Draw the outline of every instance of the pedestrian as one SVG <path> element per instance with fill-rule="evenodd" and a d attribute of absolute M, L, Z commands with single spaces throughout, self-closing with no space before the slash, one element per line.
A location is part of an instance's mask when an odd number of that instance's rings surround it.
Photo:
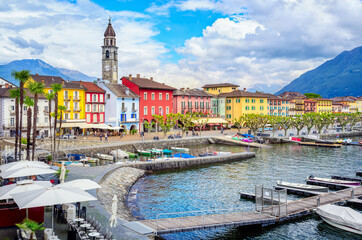
<path fill-rule="evenodd" d="M 100 136 L 100 141 L 102 141 L 103 134 L 101 132 L 99 136 Z"/>
<path fill-rule="evenodd" d="M 188 137 L 188 131 L 186 131 L 186 137 Z"/>
<path fill-rule="evenodd" d="M 221 128 L 221 133 L 222 135 L 224 130 L 222 126 Z"/>
<path fill-rule="evenodd" d="M 108 135 L 106 131 L 105 136 L 105 141 L 108 141 Z"/>

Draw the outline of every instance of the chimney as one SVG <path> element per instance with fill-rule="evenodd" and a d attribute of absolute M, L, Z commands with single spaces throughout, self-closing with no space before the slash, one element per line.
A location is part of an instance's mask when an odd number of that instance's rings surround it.
<path fill-rule="evenodd" d="M 137 74 L 137 78 L 140 78 L 140 74 Z"/>
<path fill-rule="evenodd" d="M 100 78 L 97 78 L 97 82 L 100 82 Z"/>
<path fill-rule="evenodd" d="M 36 73 L 37 76 L 40 74 Z"/>
<path fill-rule="evenodd" d="M 62 78 L 62 84 L 64 87 L 65 82 L 64 78 L 63 80 Z"/>
<path fill-rule="evenodd" d="M 185 88 L 188 90 L 190 90 L 190 88 Z"/>
<path fill-rule="evenodd" d="M 83 84 L 81 80 L 80 82 L 80 86 L 83 87 Z"/>
<path fill-rule="evenodd" d="M 129 74 L 129 80 L 132 81 L 132 74 Z"/>
<path fill-rule="evenodd" d="M 9 84 L 7 83 L 5 83 L 5 88 L 9 88 Z"/>
<path fill-rule="evenodd" d="M 184 88 L 179 89 L 182 91 L 183 91 L 186 89 Z"/>
<path fill-rule="evenodd" d="M 150 80 L 153 81 L 153 77 L 150 77 Z"/>
<path fill-rule="evenodd" d="M 243 88 L 244 93 L 246 90 L 246 88 Z"/>
<path fill-rule="evenodd" d="M 126 88 L 125 90 L 125 94 L 128 95 L 129 95 L 130 91 L 129 93 L 129 88 Z"/>

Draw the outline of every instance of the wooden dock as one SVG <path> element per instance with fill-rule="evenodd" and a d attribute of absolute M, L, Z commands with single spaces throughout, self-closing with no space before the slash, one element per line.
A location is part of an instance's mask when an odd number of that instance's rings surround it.
<path fill-rule="evenodd" d="M 356 171 L 356 175 L 358 176 L 362 176 L 362 171 Z"/>
<path fill-rule="evenodd" d="M 361 178 L 357 178 L 345 177 L 341 176 L 331 175 L 331 178 L 334 179 L 349 181 L 362 182 L 362 179 Z"/>
<path fill-rule="evenodd" d="M 301 189 L 287 187 L 281 186 L 275 186 L 274 188 L 278 190 L 285 189 L 286 189 L 288 194 L 292 194 L 300 196 L 305 196 L 309 197 L 312 196 L 316 196 L 325 193 L 325 192 L 310 191 Z"/>
<path fill-rule="evenodd" d="M 270 207 L 266 208 L 261 212 L 239 212 L 197 216 L 186 216 L 188 213 L 174 213 L 174 217 L 178 215 L 182 217 L 144 220 L 126 223 L 124 226 L 143 234 L 147 235 L 152 234 L 162 234 L 197 230 L 221 227 L 243 226 L 252 225 L 266 226 L 275 224 L 302 217 L 311 214 L 313 209 L 322 205 L 336 203 L 346 201 L 350 199 L 362 196 L 362 187 L 355 187 L 342 190 L 335 192 L 325 193 L 320 195 L 307 198 L 287 203 L 287 212 L 282 215 L 276 215 L 277 207 Z M 171 213 L 167 215 L 171 216 Z"/>
<path fill-rule="evenodd" d="M 308 184 L 312 185 L 323 186 L 327 187 L 332 190 L 339 190 L 353 187 L 352 185 L 348 185 L 332 183 L 323 182 L 312 180 L 307 179 L 306 182 Z"/>
<path fill-rule="evenodd" d="M 299 145 L 306 146 L 322 147 L 333 148 L 339 148 L 343 146 L 340 144 L 324 143 L 308 142 L 299 142 Z"/>
<path fill-rule="evenodd" d="M 241 199 L 247 199 L 256 201 L 255 200 L 255 195 L 256 194 L 252 193 L 239 192 L 240 198 Z M 273 199 L 273 202 L 270 197 L 264 197 L 264 199 L 265 203 L 269 204 L 273 203 L 273 205 L 278 205 L 279 203 L 279 201 Z M 281 203 L 283 203 L 282 200 Z"/>

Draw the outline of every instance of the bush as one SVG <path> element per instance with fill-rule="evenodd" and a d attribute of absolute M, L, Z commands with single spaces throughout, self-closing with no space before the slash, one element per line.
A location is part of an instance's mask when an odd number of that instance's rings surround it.
<path fill-rule="evenodd" d="M 21 141 L 21 143 L 26 145 L 27 143 L 27 139 L 26 138 L 22 138 Z"/>
<path fill-rule="evenodd" d="M 137 134 L 137 129 L 131 129 L 130 132 L 132 135 Z"/>

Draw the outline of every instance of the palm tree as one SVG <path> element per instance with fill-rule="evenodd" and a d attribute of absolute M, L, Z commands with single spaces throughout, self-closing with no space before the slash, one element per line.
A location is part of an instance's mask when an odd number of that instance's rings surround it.
<path fill-rule="evenodd" d="M 53 149 L 54 147 L 52 159 L 54 162 L 55 157 L 56 143 L 56 130 L 57 126 L 58 110 L 58 94 L 61 90 L 62 88 L 62 84 L 60 84 L 54 83 L 56 84 L 52 84 L 51 86 L 54 93 L 54 100 L 55 104 L 54 115 L 54 132 L 53 137 L 54 135 L 53 142 Z"/>
<path fill-rule="evenodd" d="M 36 142 L 37 132 L 37 125 L 38 107 L 38 100 L 39 94 L 43 94 L 45 85 L 41 82 L 30 82 L 29 87 L 30 92 L 34 94 L 34 105 L 33 124 L 33 136 L 32 155 L 32 161 L 34 161 L 35 151 Z"/>
<path fill-rule="evenodd" d="M 61 105 L 60 105 L 58 109 L 59 109 L 60 118 L 59 129 L 59 138 L 58 143 L 57 152 L 59 151 L 60 139 L 61 131 L 63 116 L 63 112 L 67 110 L 67 108 L 65 106 Z"/>
<path fill-rule="evenodd" d="M 34 107 L 34 100 L 31 98 L 27 96 L 26 97 L 24 103 L 27 107 L 27 149 L 26 147 L 27 153 L 27 160 L 30 160 L 30 140 L 31 130 L 32 120 L 31 122 L 32 112 L 31 107 Z M 32 154 L 34 155 L 34 151 Z M 35 121 L 34 124 L 35 126 Z M 34 136 L 34 131 L 33 134 Z M 33 144 L 34 146 L 34 141 Z"/>
<path fill-rule="evenodd" d="M 30 71 L 28 70 L 16 71 L 14 70 L 11 75 L 16 79 L 19 80 L 20 96 L 19 100 L 20 102 L 20 117 L 19 130 L 20 134 L 19 141 L 19 147 L 21 150 L 21 146 L 22 128 L 23 108 L 24 98 L 24 86 L 30 77 Z M 19 151 L 19 159 L 21 159 L 21 151 Z"/>
<path fill-rule="evenodd" d="M 27 231 L 30 231 L 30 237 L 29 239 L 33 240 L 33 235 L 34 235 L 36 231 L 40 230 L 44 230 L 46 228 L 42 227 L 43 223 L 41 224 L 39 224 L 36 222 L 27 218 L 26 219 L 25 218 L 21 224 L 16 224 L 16 226 Z"/>
<path fill-rule="evenodd" d="M 51 145 L 51 152 L 53 148 L 52 131 L 51 119 L 52 115 L 51 117 L 52 107 L 52 100 L 54 99 L 55 95 L 53 91 L 52 92 L 46 93 L 45 92 L 45 96 L 48 101 L 48 109 L 49 125 L 49 133 Z"/>
<path fill-rule="evenodd" d="M 20 89 L 14 89 L 10 90 L 10 96 L 11 98 L 15 98 L 15 121 L 15 155 L 14 157 L 16 161 L 18 153 L 18 149 L 19 125 L 19 105 L 20 93 Z"/>

